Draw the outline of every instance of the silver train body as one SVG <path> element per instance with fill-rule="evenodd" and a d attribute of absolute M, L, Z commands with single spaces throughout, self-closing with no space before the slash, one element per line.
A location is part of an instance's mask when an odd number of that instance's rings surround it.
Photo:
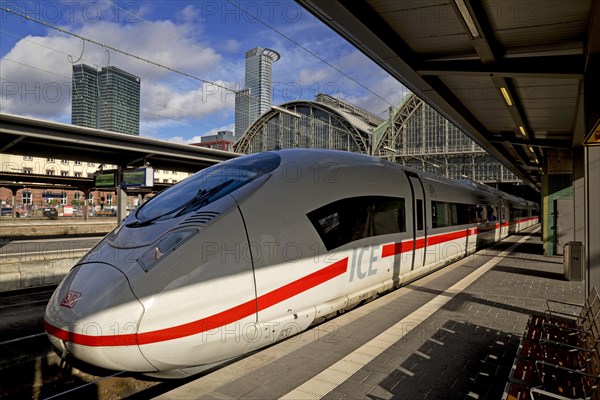
<path fill-rule="evenodd" d="M 140 207 L 76 264 L 55 291 L 47 306 L 44 321 L 46 331 L 57 352 L 98 367 L 136 372 L 167 378 L 185 377 L 253 351 L 300 332 L 324 318 L 328 318 L 473 253 L 480 246 L 492 243 L 538 222 L 537 205 L 479 184 L 451 181 L 367 156 L 335 151 L 298 149 L 243 156 L 201 171 L 160 194 Z"/>

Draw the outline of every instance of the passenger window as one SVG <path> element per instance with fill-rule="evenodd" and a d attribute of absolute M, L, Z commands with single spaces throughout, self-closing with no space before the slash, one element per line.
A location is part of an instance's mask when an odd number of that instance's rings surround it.
<path fill-rule="evenodd" d="M 380 196 L 367 196 L 342 199 L 324 206 L 307 214 L 307 216 L 320 236 L 326 248 L 330 250 L 359 239 L 375 236 L 404 232 L 406 231 L 405 212 L 405 203 L 403 198 L 399 198 Z"/>
<path fill-rule="evenodd" d="M 476 222 L 479 214 L 477 210 L 477 206 L 467 204 L 432 201 L 432 228 L 438 228 L 461 225 L 472 223 Z"/>
<path fill-rule="evenodd" d="M 417 199 L 416 202 L 416 207 L 417 213 L 416 217 L 417 221 L 417 230 L 423 230 L 423 225 L 424 227 L 423 220 L 423 202 L 421 199 Z"/>

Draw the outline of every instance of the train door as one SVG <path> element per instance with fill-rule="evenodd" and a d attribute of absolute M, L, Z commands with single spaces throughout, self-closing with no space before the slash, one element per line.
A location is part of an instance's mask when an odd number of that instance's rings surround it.
<path fill-rule="evenodd" d="M 412 270 L 419 268 L 425 265 L 426 261 L 426 251 L 427 235 L 426 218 L 425 195 L 424 187 L 421 180 L 418 175 L 413 172 L 405 171 L 409 181 L 411 189 L 413 201 L 412 205 L 413 245 L 413 255 Z"/>
<path fill-rule="evenodd" d="M 499 211 L 500 219 L 500 239 L 504 238 L 508 236 L 508 230 L 510 218 L 509 213 L 508 204 L 506 200 L 502 199 L 501 198 Z"/>

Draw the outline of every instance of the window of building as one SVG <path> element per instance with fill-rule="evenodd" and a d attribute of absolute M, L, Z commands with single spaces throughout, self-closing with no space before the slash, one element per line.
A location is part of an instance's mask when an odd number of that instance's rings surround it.
<path fill-rule="evenodd" d="M 61 163 L 67 165 L 69 164 L 69 160 L 61 160 Z"/>
<path fill-rule="evenodd" d="M 23 160 L 27 161 L 31 161 L 34 159 L 30 156 L 23 156 Z"/>
<path fill-rule="evenodd" d="M 54 163 L 55 161 L 55 159 L 51 158 L 47 158 L 46 161 L 50 163 Z"/>
<path fill-rule="evenodd" d="M 82 173 L 80 172 L 76 172 L 75 171 L 74 176 L 78 178 L 82 177 Z"/>
<path fill-rule="evenodd" d="M 94 176 L 94 173 L 88 173 L 87 176 L 88 178 L 92 178 L 93 180 Z"/>
<path fill-rule="evenodd" d="M 77 201 L 81 201 L 81 193 L 79 192 L 75 192 L 74 195 L 74 200 Z"/>
<path fill-rule="evenodd" d="M 30 191 L 23 191 L 22 194 L 22 204 L 25 205 L 31 205 L 32 203 L 32 192 Z"/>
<path fill-rule="evenodd" d="M 112 205 L 113 199 L 113 195 L 109 193 L 106 197 L 106 203 L 108 206 Z"/>
<path fill-rule="evenodd" d="M 65 205 L 67 205 L 67 199 L 68 201 L 67 194 L 65 193 L 63 193 L 61 198 L 60 199 L 60 204 L 64 206 Z"/>
<path fill-rule="evenodd" d="M 82 162 L 80 161 L 76 161 L 75 160 L 74 165 L 82 165 Z"/>
<path fill-rule="evenodd" d="M 25 174 L 32 174 L 33 172 L 33 168 L 30 168 L 27 167 L 23 168 L 22 172 Z"/>
<path fill-rule="evenodd" d="M 382 235 L 406 232 L 405 207 L 405 198 L 400 198 L 380 196 L 365 196 L 342 199 L 324 206 L 307 214 L 309 219 L 322 239 L 326 248 L 330 250 L 360 239 Z"/>
<path fill-rule="evenodd" d="M 65 177 L 69 176 L 69 172 L 67 171 L 61 171 L 61 176 Z"/>
<path fill-rule="evenodd" d="M 94 196 L 94 194 L 93 193 L 89 193 L 88 196 L 88 201 L 91 203 L 89 204 L 93 204 Z"/>
<path fill-rule="evenodd" d="M 46 175 L 55 175 L 55 171 L 52 169 L 47 169 L 46 171 Z"/>

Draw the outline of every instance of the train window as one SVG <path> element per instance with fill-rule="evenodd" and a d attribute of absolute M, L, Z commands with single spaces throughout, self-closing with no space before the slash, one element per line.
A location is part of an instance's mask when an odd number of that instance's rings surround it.
<path fill-rule="evenodd" d="M 436 201 L 432 201 L 432 226 L 434 228 L 439 228 L 458 225 L 462 225 L 470 223 L 476 219 L 477 206 L 473 205 L 458 203 L 453 203 Z"/>
<path fill-rule="evenodd" d="M 510 208 L 509 211 L 510 219 L 512 220 L 520 218 L 528 216 L 527 215 L 527 209 L 520 209 Z"/>
<path fill-rule="evenodd" d="M 416 211 L 417 230 L 423 230 L 424 226 L 423 221 L 423 202 L 421 199 L 417 199 L 416 202 L 416 207 L 417 213 Z"/>
<path fill-rule="evenodd" d="M 487 206 L 487 217 L 488 221 L 496 221 L 498 217 L 497 218 L 497 214 L 496 207 L 491 206 Z"/>
<path fill-rule="evenodd" d="M 469 212 L 469 223 L 480 223 L 485 221 L 483 215 L 483 211 L 484 207 L 480 205 L 470 205 L 468 206 Z"/>
<path fill-rule="evenodd" d="M 266 152 L 233 159 L 205 169 L 160 193 L 150 201 L 138 208 L 134 216 L 130 216 L 126 222 L 127 226 L 131 227 L 142 226 L 158 219 L 177 216 L 194 211 L 222 197 L 257 178 L 270 172 L 279 166 L 281 159 L 277 153 Z"/>
<path fill-rule="evenodd" d="M 404 232 L 406 231 L 405 212 L 405 200 L 400 198 L 381 196 L 365 196 L 342 199 L 324 206 L 307 214 L 307 216 L 319 234 L 326 248 L 330 250 L 359 239 L 375 236 Z"/>

